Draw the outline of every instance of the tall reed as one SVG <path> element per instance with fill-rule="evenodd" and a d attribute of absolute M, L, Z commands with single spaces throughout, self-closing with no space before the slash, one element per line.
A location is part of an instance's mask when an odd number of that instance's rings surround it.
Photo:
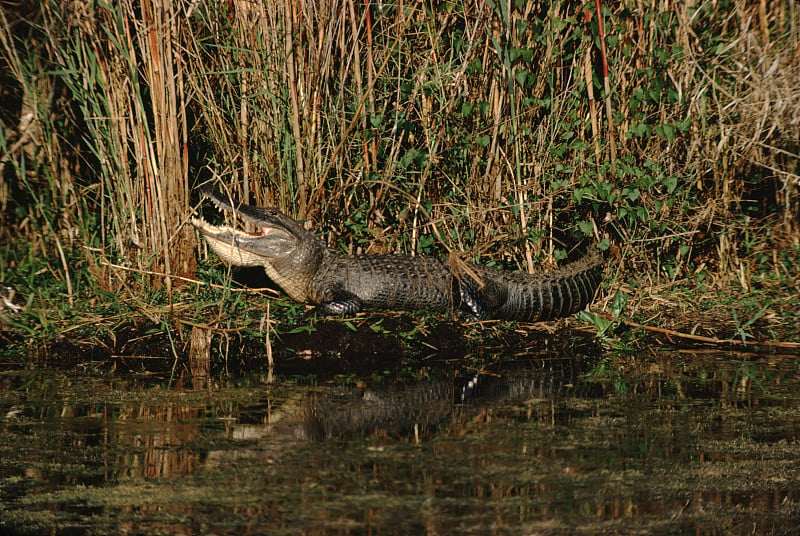
<path fill-rule="evenodd" d="M 71 200 L 63 207 L 71 210 L 91 265 L 102 288 L 117 291 L 126 286 L 133 268 L 154 289 L 164 284 L 171 291 L 172 276 L 192 274 L 195 266 L 194 235 L 185 225 L 189 208 L 187 100 L 184 81 L 185 67 L 181 62 L 179 39 L 183 21 L 172 2 L 153 0 L 140 3 L 90 4 L 50 2 L 41 5 L 57 82 L 66 88 L 70 101 L 68 111 L 78 112 L 75 124 L 85 129 L 76 156 L 84 161 L 67 167 L 85 170 L 87 176 L 72 176 L 63 191 Z M 60 144 L 66 139 L 55 136 L 51 143 Z"/>
<path fill-rule="evenodd" d="M 45 198 L 68 217 L 54 220 L 49 240 L 63 250 L 62 230 L 74 229 L 98 281 L 106 290 L 130 289 L 134 272 L 147 290 L 193 272 L 195 236 L 186 224 L 196 183 L 211 179 L 258 204 L 275 205 L 300 218 L 312 218 L 337 248 L 350 250 L 438 253 L 451 249 L 522 267 L 558 256 L 573 230 L 620 250 L 625 261 L 674 278 L 690 269 L 693 259 L 714 250 L 721 271 L 735 269 L 749 217 L 763 218 L 779 227 L 781 243 L 797 243 L 800 236 L 798 174 L 800 71 L 797 48 L 800 8 L 792 0 L 755 4 L 741 0 L 725 3 L 596 2 L 579 7 L 569 2 L 358 3 L 351 0 L 297 0 L 285 2 L 126 0 L 110 4 L 42 2 L 40 47 L 25 46 L 22 27 L 2 18 L 2 53 L 20 101 L 33 106 L 32 127 L 5 125 L 3 167 L 15 167 L 0 180 L 24 183 L 30 192 L 57 192 Z M 36 182 L 30 159 L 47 171 L 48 180 Z"/>

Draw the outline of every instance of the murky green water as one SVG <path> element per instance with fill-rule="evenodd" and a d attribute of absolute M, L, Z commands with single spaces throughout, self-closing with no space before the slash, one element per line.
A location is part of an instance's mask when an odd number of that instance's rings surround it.
<path fill-rule="evenodd" d="M 482 374 L 459 363 L 433 367 L 426 361 L 366 380 L 341 377 L 322 381 L 283 376 L 253 375 L 221 383 L 209 391 L 169 389 L 146 377 L 27 370 L 0 372 L 0 533 L 45 534 L 792 534 L 800 524 L 800 366 L 796 359 L 763 358 L 747 361 L 737 355 L 660 352 L 635 358 L 551 357 L 485 365 Z"/>

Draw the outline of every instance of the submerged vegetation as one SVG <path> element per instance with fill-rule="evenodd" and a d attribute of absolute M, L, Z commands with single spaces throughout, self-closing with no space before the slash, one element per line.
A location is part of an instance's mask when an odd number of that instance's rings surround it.
<path fill-rule="evenodd" d="M 199 201 L 198 185 L 213 182 L 259 205 L 272 205 L 312 225 L 334 248 L 349 252 L 457 255 L 511 269 L 554 266 L 577 242 L 596 242 L 607 253 L 606 285 L 590 319 L 603 331 L 622 317 L 732 339 L 797 340 L 800 321 L 800 120 L 800 5 L 790 0 L 758 4 L 741 0 L 709 3 L 615 2 L 521 2 L 361 3 L 326 0 L 281 3 L 132 1 L 89 3 L 48 1 L 3 6 L 0 20 L 0 276 L 20 311 L 0 307 L 0 331 L 6 340 L 44 341 L 64 336 L 90 341 L 113 340 L 119 328 L 141 318 L 167 335 L 173 354 L 191 327 L 240 332 L 270 344 L 270 326 L 303 311 L 297 304 L 276 305 L 230 286 L 231 272 L 207 256 L 188 220 Z"/>

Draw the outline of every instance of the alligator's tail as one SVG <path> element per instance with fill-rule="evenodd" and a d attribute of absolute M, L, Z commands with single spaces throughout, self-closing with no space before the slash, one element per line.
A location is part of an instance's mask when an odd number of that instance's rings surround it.
<path fill-rule="evenodd" d="M 532 322 L 550 320 L 567 316 L 585 308 L 592 300 L 602 280 L 603 266 L 603 257 L 598 249 L 592 246 L 584 257 L 549 273 L 533 274 L 513 273 L 484 269 L 481 274 L 487 284 L 481 293 L 485 299 L 486 317 Z"/>

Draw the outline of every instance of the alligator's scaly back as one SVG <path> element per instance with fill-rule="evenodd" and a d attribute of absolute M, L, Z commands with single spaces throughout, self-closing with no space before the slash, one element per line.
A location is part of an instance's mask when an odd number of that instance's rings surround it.
<path fill-rule="evenodd" d="M 455 274 L 441 259 L 398 255 L 341 255 L 327 249 L 321 240 L 278 210 L 233 203 L 212 192 L 204 192 L 223 210 L 235 211 L 245 220 L 258 226 L 259 232 L 248 233 L 225 226 L 214 226 L 193 217 L 192 222 L 202 233 L 213 250 L 228 263 L 243 266 L 263 266 L 270 278 L 294 300 L 318 305 L 314 311 L 323 314 L 352 314 L 365 309 L 414 310 L 427 309 L 432 311 L 455 313 L 468 320 L 501 319 L 528 321 L 547 320 L 566 316 L 583 308 L 591 302 L 602 278 L 602 259 L 596 248 L 581 259 L 549 273 L 533 274 L 511 273 L 470 264 L 479 282 L 464 274 Z"/>

